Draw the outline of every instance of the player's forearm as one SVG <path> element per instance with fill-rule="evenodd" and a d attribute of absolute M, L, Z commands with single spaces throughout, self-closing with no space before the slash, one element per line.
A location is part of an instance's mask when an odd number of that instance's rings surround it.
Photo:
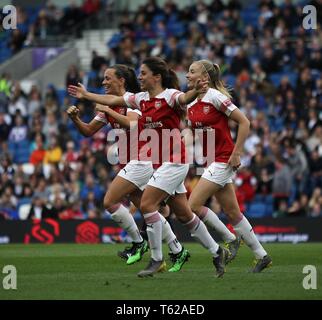
<path fill-rule="evenodd" d="M 73 118 L 72 120 L 74 123 L 79 132 L 83 135 L 87 137 L 89 137 L 93 135 L 93 133 L 89 125 L 90 124 L 84 123 L 78 116 L 77 118 Z"/>
<path fill-rule="evenodd" d="M 128 117 L 117 112 L 113 110 L 106 106 L 103 106 L 102 109 L 102 111 L 106 113 L 114 119 L 120 124 L 122 128 L 130 128 L 130 121 Z"/>
<path fill-rule="evenodd" d="M 84 95 L 84 98 L 91 101 L 99 104 L 113 106 L 114 104 L 114 100 L 115 100 L 113 95 L 103 95 L 92 93 L 87 91 Z"/>
<path fill-rule="evenodd" d="M 241 156 L 243 151 L 245 142 L 249 134 L 250 124 L 249 120 L 245 118 L 240 122 L 239 123 L 238 129 L 238 133 L 235 145 L 233 152 L 233 154 L 238 155 L 236 156 Z"/>
<path fill-rule="evenodd" d="M 198 93 L 196 89 L 192 89 L 181 95 L 179 98 L 180 105 L 186 105 L 192 102 L 197 98 L 198 94 Z"/>

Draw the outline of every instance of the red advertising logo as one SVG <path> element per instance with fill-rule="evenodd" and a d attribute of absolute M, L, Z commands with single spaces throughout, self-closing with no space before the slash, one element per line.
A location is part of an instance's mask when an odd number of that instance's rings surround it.
<path fill-rule="evenodd" d="M 59 236 L 60 232 L 60 226 L 58 222 L 52 219 L 46 219 L 42 220 L 36 219 L 33 222 L 32 228 L 30 232 L 30 235 L 29 233 L 25 234 L 24 243 L 27 244 L 31 242 L 32 241 L 40 242 L 41 243 L 50 244 L 54 242 L 55 241 L 55 237 Z"/>
<path fill-rule="evenodd" d="M 75 238 L 76 243 L 98 243 L 100 242 L 99 237 L 99 226 L 95 223 L 88 221 L 87 221 L 77 226 L 76 231 L 76 240 Z"/>

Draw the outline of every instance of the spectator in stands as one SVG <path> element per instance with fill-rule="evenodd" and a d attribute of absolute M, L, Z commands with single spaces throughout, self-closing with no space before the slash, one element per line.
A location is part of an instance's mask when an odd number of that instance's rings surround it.
<path fill-rule="evenodd" d="M 313 217 L 317 217 L 322 216 L 322 195 L 321 188 L 315 188 L 310 199 L 308 204 L 309 208 L 309 216 Z"/>
<path fill-rule="evenodd" d="M 9 41 L 8 46 L 11 50 L 13 54 L 17 53 L 18 52 L 22 49 L 24 42 L 26 38 L 26 35 L 22 33 L 19 29 L 13 29 L 12 31 L 12 35 Z"/>
<path fill-rule="evenodd" d="M 322 153 L 320 156 L 317 148 L 310 153 L 309 165 L 310 169 L 310 186 L 311 190 L 316 189 L 314 188 L 318 187 L 322 188 Z"/>
<path fill-rule="evenodd" d="M 277 218 L 286 217 L 288 213 L 288 204 L 286 200 L 280 200 L 278 204 L 278 208 L 273 212 L 272 216 L 275 218 Z"/>
<path fill-rule="evenodd" d="M 28 96 L 27 109 L 27 113 L 29 117 L 32 117 L 33 115 L 36 111 L 40 111 L 42 99 L 41 98 L 41 94 L 39 90 L 36 86 L 32 86 L 31 90 Z"/>
<path fill-rule="evenodd" d="M 292 177 L 293 181 L 298 187 L 298 191 L 301 193 L 306 189 L 307 185 L 308 168 L 308 164 L 307 159 L 304 152 L 300 149 L 300 146 L 297 147 L 292 141 L 290 145 L 286 147 L 286 151 L 287 161 L 291 170 Z"/>
<path fill-rule="evenodd" d="M 18 113 L 15 118 L 14 123 L 14 125 L 10 131 L 8 139 L 9 142 L 17 143 L 19 142 L 27 139 L 27 135 L 28 129 L 24 122 L 24 121 L 21 115 Z"/>
<path fill-rule="evenodd" d="M 56 135 L 58 131 L 58 127 L 57 120 L 55 114 L 56 113 L 49 111 L 46 115 L 46 117 L 43 125 L 42 132 L 45 135 L 46 141 L 49 141 L 51 137 L 51 136 Z"/>
<path fill-rule="evenodd" d="M 56 219 L 58 218 L 55 212 L 48 206 L 46 202 L 46 198 L 43 198 L 37 195 L 33 197 L 32 204 L 27 219 L 43 219 L 47 218 Z"/>
<path fill-rule="evenodd" d="M 248 58 L 246 55 L 245 51 L 241 48 L 240 47 L 236 54 L 232 59 L 232 60 L 230 68 L 230 72 L 235 75 L 237 75 L 244 69 L 249 70 L 250 68 L 250 63 Z"/>
<path fill-rule="evenodd" d="M 281 201 L 287 201 L 291 193 L 292 181 L 292 174 L 290 169 L 285 159 L 281 158 L 276 159 L 275 162 L 275 170 L 273 177 L 272 193 L 274 198 L 274 208 L 275 210 L 279 210 Z"/>
<path fill-rule="evenodd" d="M 36 149 L 33 151 L 32 152 L 30 156 L 29 162 L 34 165 L 42 164 L 44 160 L 46 152 L 46 150 L 44 147 L 44 143 L 43 138 L 41 134 L 37 134 L 35 138 L 36 145 Z"/>
<path fill-rule="evenodd" d="M 238 192 L 242 195 L 244 201 L 248 203 L 252 201 L 255 195 L 256 190 L 257 186 L 257 180 L 256 178 L 250 170 L 246 167 L 242 168 L 241 169 L 236 176 L 235 183 L 238 188 L 237 187 Z"/>
<path fill-rule="evenodd" d="M 93 50 L 92 52 L 91 69 L 94 71 L 98 72 L 103 64 L 106 64 L 106 59 L 98 54 L 96 50 Z"/>
<path fill-rule="evenodd" d="M 72 64 L 69 68 L 66 75 L 66 88 L 70 85 L 77 85 L 79 81 L 80 83 L 81 81 L 81 80 L 78 68 L 77 69 L 76 65 Z"/>
<path fill-rule="evenodd" d="M 80 194 L 82 199 L 86 199 L 88 196 L 89 192 L 93 192 L 94 193 L 94 197 L 96 201 L 101 201 L 103 196 L 103 191 L 101 187 L 96 183 L 94 178 L 92 174 L 90 173 L 88 173 L 85 178 L 85 185 L 82 187 L 81 194 Z"/>
<path fill-rule="evenodd" d="M 7 141 L 9 135 L 10 129 L 10 127 L 6 121 L 5 117 L 5 113 L 0 110 L 0 145 L 2 141 L 3 142 Z"/>
<path fill-rule="evenodd" d="M 56 136 L 52 136 L 50 139 L 49 145 L 45 153 L 44 160 L 43 158 L 44 163 L 49 164 L 57 164 L 61 161 L 62 157 L 62 150 L 60 146 L 58 144 L 57 138 Z"/>
<path fill-rule="evenodd" d="M 67 149 L 63 156 L 64 161 L 66 161 L 68 163 L 77 162 L 78 158 L 78 153 L 75 149 L 75 143 L 71 140 L 69 141 L 68 141 L 66 145 Z"/>

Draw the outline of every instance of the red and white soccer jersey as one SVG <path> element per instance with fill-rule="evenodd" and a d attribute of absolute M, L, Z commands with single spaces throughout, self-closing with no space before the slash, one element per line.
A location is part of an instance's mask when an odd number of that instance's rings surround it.
<path fill-rule="evenodd" d="M 122 128 L 118 122 L 112 117 L 103 112 L 98 112 L 94 119 L 98 121 L 102 122 L 106 124 L 110 124 L 113 129 L 118 129 L 123 130 L 124 134 L 126 137 L 127 144 L 126 145 L 127 148 L 126 153 L 126 158 L 124 159 L 120 159 L 120 163 L 122 167 L 123 166 L 131 160 L 132 160 L 130 151 L 131 146 L 130 135 L 130 130 L 125 128 Z M 112 109 L 122 115 L 127 115 L 128 112 L 132 112 L 137 113 L 140 117 L 141 115 L 141 111 L 137 109 L 133 109 L 122 106 L 117 106 Z M 123 97 L 124 98 L 132 95 L 132 93 L 126 92 Z M 119 156 L 120 155 L 124 154 L 119 152 Z M 137 157 L 135 154 L 135 159 L 137 159 Z M 119 146 L 119 148 L 123 147 L 124 146 Z"/>
<path fill-rule="evenodd" d="M 178 99 L 182 92 L 175 89 L 166 89 L 154 98 L 150 98 L 148 92 L 142 92 L 125 97 L 125 101 L 130 108 L 139 108 L 142 113 L 142 116 L 139 120 L 140 136 L 139 146 L 140 154 L 140 160 L 144 160 L 151 159 L 155 167 L 165 162 L 185 163 L 185 149 L 184 144 L 182 141 L 180 130 L 180 116 L 179 112 L 174 106 L 179 103 Z M 145 129 L 153 129 L 154 133 L 152 138 L 148 141 L 142 141 L 142 130 Z M 150 131 L 148 130 L 146 132 L 148 137 Z"/>
<path fill-rule="evenodd" d="M 234 142 L 233 142 L 228 124 L 228 118 L 232 112 L 237 108 L 228 97 L 217 90 L 210 87 L 203 98 L 195 100 L 187 106 L 187 110 L 189 125 L 194 129 L 203 129 L 203 155 L 205 158 L 208 152 L 214 152 L 211 156 L 215 162 L 227 163 L 234 148 Z M 215 147 L 212 151 L 207 150 L 207 136 L 214 137 L 215 139 Z M 209 135 L 208 131 L 215 133 Z"/>

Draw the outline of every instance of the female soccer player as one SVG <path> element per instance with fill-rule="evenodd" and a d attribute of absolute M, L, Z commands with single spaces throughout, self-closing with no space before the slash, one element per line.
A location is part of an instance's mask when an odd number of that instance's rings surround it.
<path fill-rule="evenodd" d="M 219 219 L 215 213 L 210 209 L 204 206 L 207 199 L 214 195 L 233 226 L 236 234 L 240 236 L 253 252 L 257 262 L 252 272 L 259 272 L 272 264 L 272 260 L 260 243 L 253 231 L 252 227 L 244 215 L 240 211 L 235 192 L 232 179 L 234 173 L 240 166 L 240 155 L 242 154 L 244 143 L 249 132 L 249 121 L 245 116 L 231 101 L 231 96 L 223 84 L 220 78 L 220 70 L 218 65 L 205 60 L 200 60 L 192 64 L 187 75 L 188 87 L 193 88 L 198 79 L 205 77 L 209 80 L 208 89 L 206 92 L 199 94 L 198 98 L 188 105 L 188 120 L 193 129 L 204 128 L 213 130 L 215 137 L 215 147 L 213 157 L 214 160 L 204 172 L 200 180 L 190 195 L 189 201 L 192 211 L 196 213 L 205 224 L 215 229 L 224 237 L 226 241 L 233 240 L 233 235 Z M 234 144 L 230 134 L 230 130 L 228 124 L 228 118 L 238 123 L 238 132 L 236 144 Z M 206 132 L 204 129 L 204 151 L 206 148 Z"/>
<path fill-rule="evenodd" d="M 162 243 L 161 239 L 162 225 L 160 218 L 159 209 L 161 202 L 167 199 L 167 202 L 179 220 L 187 226 L 192 236 L 197 238 L 211 253 L 218 277 L 224 276 L 225 264 L 229 251 L 219 246 L 210 235 L 205 225 L 190 209 L 185 193 L 184 181 L 190 165 L 185 163 L 184 156 L 185 152 L 179 129 L 182 110 L 188 102 L 192 102 L 203 89 L 205 83 L 197 81 L 194 88 L 185 93 L 170 88 L 178 88 L 178 79 L 175 73 L 169 69 L 165 61 L 157 57 L 151 57 L 144 60 L 141 65 L 139 78 L 141 85 L 142 92 L 130 96 L 120 97 L 109 95 L 102 96 L 87 92 L 82 85 L 69 87 L 69 92 L 72 96 L 89 99 L 98 103 L 111 106 L 122 105 L 140 109 L 142 113 L 139 124 L 146 129 L 155 129 L 150 133 L 152 143 L 147 143 L 139 140 L 140 157 L 145 152 L 151 156 L 155 164 L 160 165 L 149 181 L 143 193 L 140 206 L 141 211 L 147 224 L 147 231 L 150 243 L 151 259 L 147 267 L 138 273 L 139 277 L 151 276 L 155 273 L 165 269 L 165 263 L 162 253 Z M 171 131 L 173 142 L 166 141 L 165 135 Z M 153 140 L 153 131 L 155 135 Z"/>
<path fill-rule="evenodd" d="M 132 247 L 118 253 L 120 257 L 127 259 L 127 264 L 132 264 L 140 260 L 147 249 L 147 242 L 143 240 L 136 224 L 128 209 L 121 204 L 122 200 L 127 194 L 136 207 L 140 206 L 142 191 L 153 173 L 153 168 L 150 161 L 139 161 L 134 159 L 127 163 L 114 179 L 106 193 L 104 199 L 104 206 L 107 211 L 111 213 L 112 219 L 128 232 L 133 241 Z M 137 122 L 141 112 L 137 110 L 127 108 L 118 104 L 113 110 L 103 105 L 96 105 L 97 115 L 89 124 L 82 122 L 78 115 L 79 109 L 72 105 L 67 112 L 81 133 L 86 136 L 92 136 L 106 124 L 110 123 L 114 129 L 125 128 L 130 128 L 130 122 Z M 106 69 L 104 76 L 103 84 L 107 94 L 113 94 L 120 97 L 127 97 L 138 91 L 139 87 L 134 70 L 124 65 L 115 65 Z M 188 256 L 189 254 L 187 250 L 183 248 L 176 238 L 168 222 L 161 215 L 162 225 L 162 236 L 169 246 L 174 261 L 183 255 Z M 128 148 L 126 161 L 130 161 L 130 155 L 129 130 L 125 130 Z"/>

